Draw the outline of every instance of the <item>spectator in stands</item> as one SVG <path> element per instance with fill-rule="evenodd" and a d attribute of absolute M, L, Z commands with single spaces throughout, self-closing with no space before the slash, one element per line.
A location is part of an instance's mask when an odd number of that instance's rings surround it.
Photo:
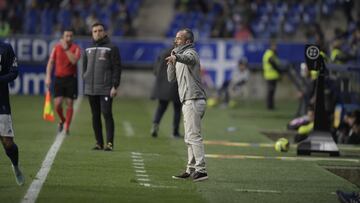
<path fill-rule="evenodd" d="M 332 45 L 332 48 L 330 56 L 331 62 L 337 64 L 344 64 L 355 58 L 354 56 L 353 56 L 349 53 L 345 52 L 342 48 L 344 44 L 344 39 L 342 38 L 336 38 Z"/>
<path fill-rule="evenodd" d="M 235 28 L 234 38 L 241 41 L 248 41 L 252 39 L 252 34 L 247 25 L 243 22 L 238 22 L 240 23 L 236 25 Z"/>
<path fill-rule="evenodd" d="M 343 121 L 340 126 L 336 134 L 338 143 L 349 144 L 360 144 L 360 110 L 354 110 L 354 111 L 345 115 Z"/>
<path fill-rule="evenodd" d="M 360 64 L 360 24 L 359 27 L 358 25 L 354 31 L 353 31 L 349 41 L 350 41 L 350 45 L 351 53 L 356 59 L 356 62 Z"/>
<path fill-rule="evenodd" d="M 301 76 L 299 80 L 300 84 L 297 84 L 298 88 L 298 95 L 300 102 L 299 101 L 299 106 L 297 111 L 296 116 L 301 116 L 305 115 L 307 111 L 307 107 L 311 104 L 311 101 L 314 101 L 315 85 L 315 81 L 317 77 L 317 72 L 315 71 L 310 71 L 307 66 L 306 63 L 301 63 L 300 68 L 300 76 Z"/>
<path fill-rule="evenodd" d="M 11 29 L 11 33 L 13 34 L 17 34 L 21 33 L 22 29 L 22 16 L 18 15 L 18 13 L 22 13 L 23 12 L 23 8 L 20 6 L 14 6 L 10 8 L 8 14 L 8 21 L 10 25 Z"/>
<path fill-rule="evenodd" d="M 75 36 L 76 35 L 80 35 L 81 36 L 85 35 L 90 31 L 88 31 L 84 21 L 83 20 L 80 15 L 79 12 L 75 12 L 72 17 L 71 22 L 71 26 L 74 31 Z"/>
<path fill-rule="evenodd" d="M 0 21 L 0 37 L 8 37 L 10 34 L 10 26 L 8 22 L 3 19 L 5 18 L 1 18 Z"/>
<path fill-rule="evenodd" d="M 306 139 L 311 131 L 313 130 L 314 126 L 315 113 L 314 109 L 315 110 L 313 105 L 309 105 L 308 107 L 307 114 L 307 122 L 304 122 L 304 124 L 298 127 L 297 132 L 297 133 L 294 138 L 294 142 L 297 143 L 302 141 Z"/>
<path fill-rule="evenodd" d="M 249 78 L 249 74 L 247 58 L 241 58 L 238 63 L 237 68 L 233 71 L 231 79 L 224 82 L 222 86 L 218 91 L 218 99 L 223 101 L 223 106 L 227 106 L 234 107 L 236 106 L 236 102 L 235 97 L 240 94 L 243 87 L 247 82 Z"/>
<path fill-rule="evenodd" d="M 346 1 L 342 1 L 342 3 L 343 11 L 347 21 L 347 25 L 349 25 L 353 20 L 352 11 L 354 7 L 354 1 L 352 0 L 344 0 Z"/>
<path fill-rule="evenodd" d="M 93 25 L 98 22 L 99 22 L 99 20 L 95 11 L 94 11 L 86 18 L 85 22 L 87 27 L 87 31 L 90 32 L 92 29 L 92 25 Z"/>
<path fill-rule="evenodd" d="M 170 55 L 173 48 L 171 48 L 163 51 L 159 56 L 154 66 L 154 72 L 156 79 L 154 87 L 152 92 L 151 99 L 158 99 L 158 105 L 154 115 L 153 121 L 153 125 L 151 130 L 151 134 L 154 138 L 158 136 L 159 125 L 162 118 L 166 110 L 169 103 L 172 102 L 174 111 L 173 118 L 173 130 L 172 134 L 174 138 L 180 138 L 179 129 L 181 114 L 181 109 L 182 105 L 179 98 L 178 87 L 177 81 L 170 83 L 167 78 L 167 66 L 165 58 Z"/>
<path fill-rule="evenodd" d="M 325 38 L 324 33 L 322 29 L 320 24 L 318 23 L 312 23 L 306 31 L 305 35 L 306 37 L 307 43 L 319 45 L 321 47 L 325 47 Z"/>
<path fill-rule="evenodd" d="M 273 110 L 275 109 L 274 98 L 276 91 L 277 83 L 281 76 L 280 65 L 280 61 L 277 54 L 277 45 L 275 41 L 271 41 L 270 46 L 265 52 L 262 59 L 263 71 L 264 78 L 266 81 L 267 86 L 266 101 L 266 106 L 268 110 Z"/>

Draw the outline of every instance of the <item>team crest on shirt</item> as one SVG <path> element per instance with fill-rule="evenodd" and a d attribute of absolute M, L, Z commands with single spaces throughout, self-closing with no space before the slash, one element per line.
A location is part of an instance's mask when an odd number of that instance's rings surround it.
<path fill-rule="evenodd" d="M 105 53 L 106 55 L 106 50 L 105 49 L 101 49 L 100 51 L 100 55 L 98 59 L 101 60 L 106 60 Z"/>

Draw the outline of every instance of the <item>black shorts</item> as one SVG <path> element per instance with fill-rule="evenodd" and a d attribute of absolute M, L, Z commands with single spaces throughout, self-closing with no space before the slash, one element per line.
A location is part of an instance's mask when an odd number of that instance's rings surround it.
<path fill-rule="evenodd" d="M 77 97 L 78 92 L 77 83 L 77 78 L 73 76 L 69 76 L 65 77 L 55 77 L 54 88 L 54 97 L 64 97 L 72 99 L 76 99 Z"/>

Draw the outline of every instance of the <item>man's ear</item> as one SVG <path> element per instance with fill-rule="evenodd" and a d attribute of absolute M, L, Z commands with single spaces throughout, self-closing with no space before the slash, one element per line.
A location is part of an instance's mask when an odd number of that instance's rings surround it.
<path fill-rule="evenodd" d="M 192 42 L 190 40 L 186 40 L 186 44 L 190 44 Z"/>

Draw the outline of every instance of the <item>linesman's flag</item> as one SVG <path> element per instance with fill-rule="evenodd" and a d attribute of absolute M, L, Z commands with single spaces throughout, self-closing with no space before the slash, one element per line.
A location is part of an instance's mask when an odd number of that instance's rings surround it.
<path fill-rule="evenodd" d="M 45 97 L 45 102 L 43 112 L 43 119 L 47 121 L 53 122 L 55 121 L 54 112 L 52 108 L 51 101 L 51 94 L 49 90 L 47 90 Z"/>

